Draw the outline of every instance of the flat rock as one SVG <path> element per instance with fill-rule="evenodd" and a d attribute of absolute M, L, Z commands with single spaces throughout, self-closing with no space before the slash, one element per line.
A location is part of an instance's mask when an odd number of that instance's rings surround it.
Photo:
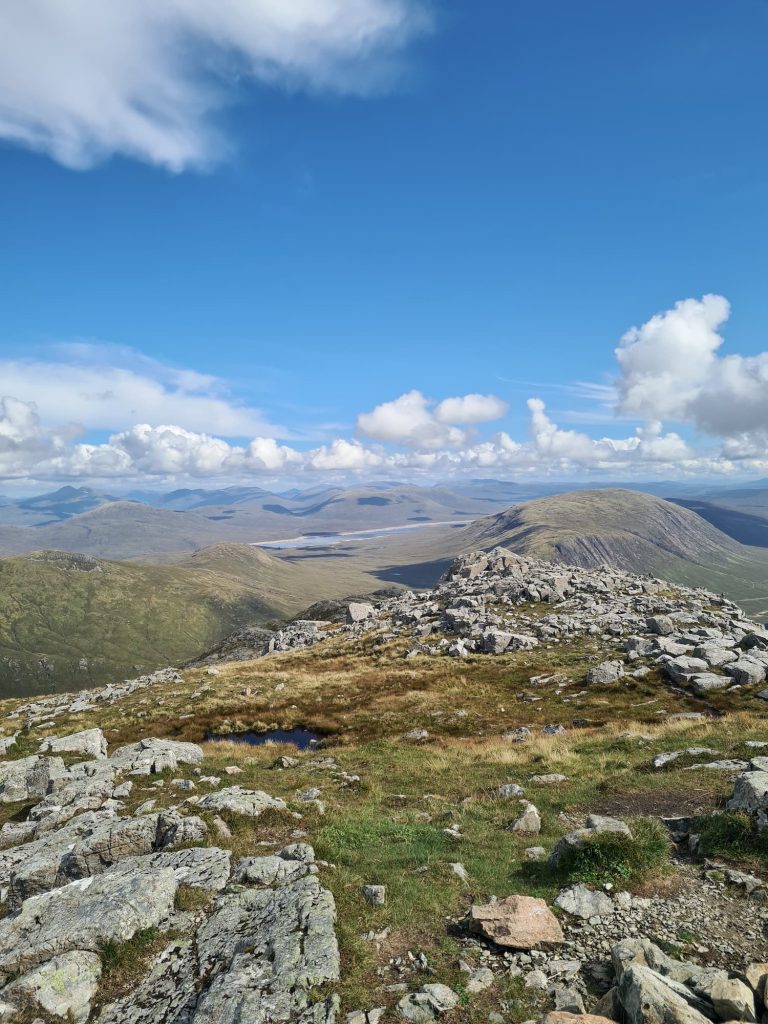
<path fill-rule="evenodd" d="M 199 809 L 219 813 L 225 811 L 235 814 L 254 818 L 259 816 L 267 810 L 286 810 L 287 806 L 281 798 L 275 798 L 260 790 L 247 790 L 235 785 L 201 797 L 191 798 L 190 802 L 194 803 Z"/>
<path fill-rule="evenodd" d="M 604 893 L 592 890 L 584 884 L 577 884 L 561 891 L 555 901 L 555 905 L 569 914 L 585 919 L 613 914 L 614 906 L 612 899 Z"/>
<path fill-rule="evenodd" d="M 118 866 L 104 874 L 80 880 L 26 900 L 17 915 L 0 920 L 0 977 L 25 972 L 61 954 L 77 950 L 98 952 L 106 941 L 126 942 L 137 932 L 157 925 L 172 912 L 177 885 L 173 871 L 169 868 L 155 869 L 148 865 L 142 869 L 142 859 Z"/>
<path fill-rule="evenodd" d="M 427 1024 L 443 1014 L 455 1008 L 459 1002 L 459 997 L 451 988 L 439 983 L 426 984 L 418 991 L 404 996 L 398 1004 L 398 1011 L 401 1018 L 416 1024 Z"/>

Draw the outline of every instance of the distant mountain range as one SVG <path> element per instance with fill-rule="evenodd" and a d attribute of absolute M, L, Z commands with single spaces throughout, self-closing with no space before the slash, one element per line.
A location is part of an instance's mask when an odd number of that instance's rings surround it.
<path fill-rule="evenodd" d="M 588 567 L 607 564 L 725 593 L 758 619 L 768 619 L 768 547 L 746 547 L 716 527 L 716 516 L 731 524 L 744 515 L 736 506 L 682 498 L 677 503 L 633 490 L 599 488 L 539 498 L 487 512 L 496 502 L 493 482 L 478 482 L 469 496 L 444 488 L 408 488 L 398 485 L 351 489 L 325 488 L 290 495 L 274 495 L 256 488 L 174 492 L 161 498 L 166 508 L 71 487 L 12 506 L 45 520 L 39 525 L 0 525 L 0 546 L 15 555 L 0 559 L 0 690 L 6 693 L 82 687 L 193 658 L 238 627 L 291 617 L 316 601 L 370 593 L 387 584 L 431 586 L 451 559 L 467 551 L 501 545 L 525 555 Z M 319 542 L 319 546 L 268 553 L 244 541 L 395 526 L 416 526 L 408 533 L 372 538 L 353 536 Z M 755 489 L 746 497 L 730 495 L 729 502 L 759 502 L 765 492 Z"/>

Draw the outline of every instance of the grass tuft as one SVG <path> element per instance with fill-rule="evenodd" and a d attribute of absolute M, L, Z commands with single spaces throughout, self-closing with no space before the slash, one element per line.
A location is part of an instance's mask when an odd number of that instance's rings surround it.
<path fill-rule="evenodd" d="M 699 835 L 702 852 L 708 856 L 723 857 L 752 865 L 765 868 L 768 863 L 768 829 L 758 829 L 756 822 L 743 812 L 722 812 L 695 818 L 691 826 L 691 832 Z"/>
<path fill-rule="evenodd" d="M 603 833 L 587 840 L 582 848 L 573 851 L 562 868 L 570 881 L 602 886 L 608 883 L 628 887 L 637 886 L 662 873 L 668 868 L 671 844 L 667 830 L 661 822 L 654 818 L 640 817 L 631 821 L 632 837 L 616 833 Z"/>

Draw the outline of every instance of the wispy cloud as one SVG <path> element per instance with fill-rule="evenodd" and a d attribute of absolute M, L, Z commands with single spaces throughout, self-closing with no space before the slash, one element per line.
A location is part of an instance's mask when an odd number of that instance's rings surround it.
<path fill-rule="evenodd" d="M 209 164 L 227 153 L 228 143 L 216 129 L 214 114 L 234 96 L 239 80 L 250 79 L 278 88 L 364 94 L 387 87 L 396 73 L 393 59 L 413 36 L 427 28 L 430 20 L 419 0 L 177 0 L 6 0 L 0 7 L 0 138 L 43 152 L 70 168 L 86 168 L 116 153 L 177 170 Z"/>

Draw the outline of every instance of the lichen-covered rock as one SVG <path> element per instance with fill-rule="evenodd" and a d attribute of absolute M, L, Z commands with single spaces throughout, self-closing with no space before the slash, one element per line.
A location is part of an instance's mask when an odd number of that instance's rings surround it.
<path fill-rule="evenodd" d="M 75 1024 L 84 1024 L 91 1012 L 91 1002 L 96 994 L 101 976 L 101 959 L 96 953 L 77 950 L 57 956 L 14 981 L 2 990 L 2 999 L 23 1007 L 33 1006 L 51 1015 L 63 1018 Z"/>
<path fill-rule="evenodd" d="M 157 774 L 167 770 L 175 771 L 180 763 L 199 765 L 203 762 L 203 751 L 198 745 L 193 743 L 151 738 L 146 738 L 119 748 L 109 758 L 110 763 L 119 771 L 136 775 L 149 774 Z"/>
<path fill-rule="evenodd" d="M 104 1007 L 96 1019 L 96 1024 L 169 1024 L 173 1022 L 191 1022 L 197 1000 L 195 964 L 195 953 L 192 940 L 172 942 L 156 957 L 144 979 L 126 996 Z"/>
<path fill-rule="evenodd" d="M 310 993 L 313 988 L 338 980 L 340 967 L 338 946 L 334 930 L 335 907 L 332 895 L 322 888 L 314 875 L 308 875 L 274 890 L 261 888 L 220 896 L 213 914 L 200 928 L 197 935 L 197 949 L 200 973 L 213 979 L 209 987 L 201 996 L 193 1018 L 195 1024 L 235 1024 L 240 1021 L 258 1024 L 294 1020 L 310 1009 Z"/>
<path fill-rule="evenodd" d="M 177 885 L 173 871 L 169 868 L 154 868 L 138 859 L 125 866 L 118 865 L 105 874 L 76 881 L 65 886 L 26 900 L 17 915 L 0 920 L 0 978 L 28 971 L 60 954 L 76 950 L 96 952 L 108 941 L 127 941 L 138 931 L 155 926 L 172 912 Z"/>
<path fill-rule="evenodd" d="M 588 919 L 612 914 L 614 910 L 613 900 L 604 893 L 590 889 L 586 885 L 578 884 L 562 890 L 554 901 L 556 906 L 573 916 Z"/>

